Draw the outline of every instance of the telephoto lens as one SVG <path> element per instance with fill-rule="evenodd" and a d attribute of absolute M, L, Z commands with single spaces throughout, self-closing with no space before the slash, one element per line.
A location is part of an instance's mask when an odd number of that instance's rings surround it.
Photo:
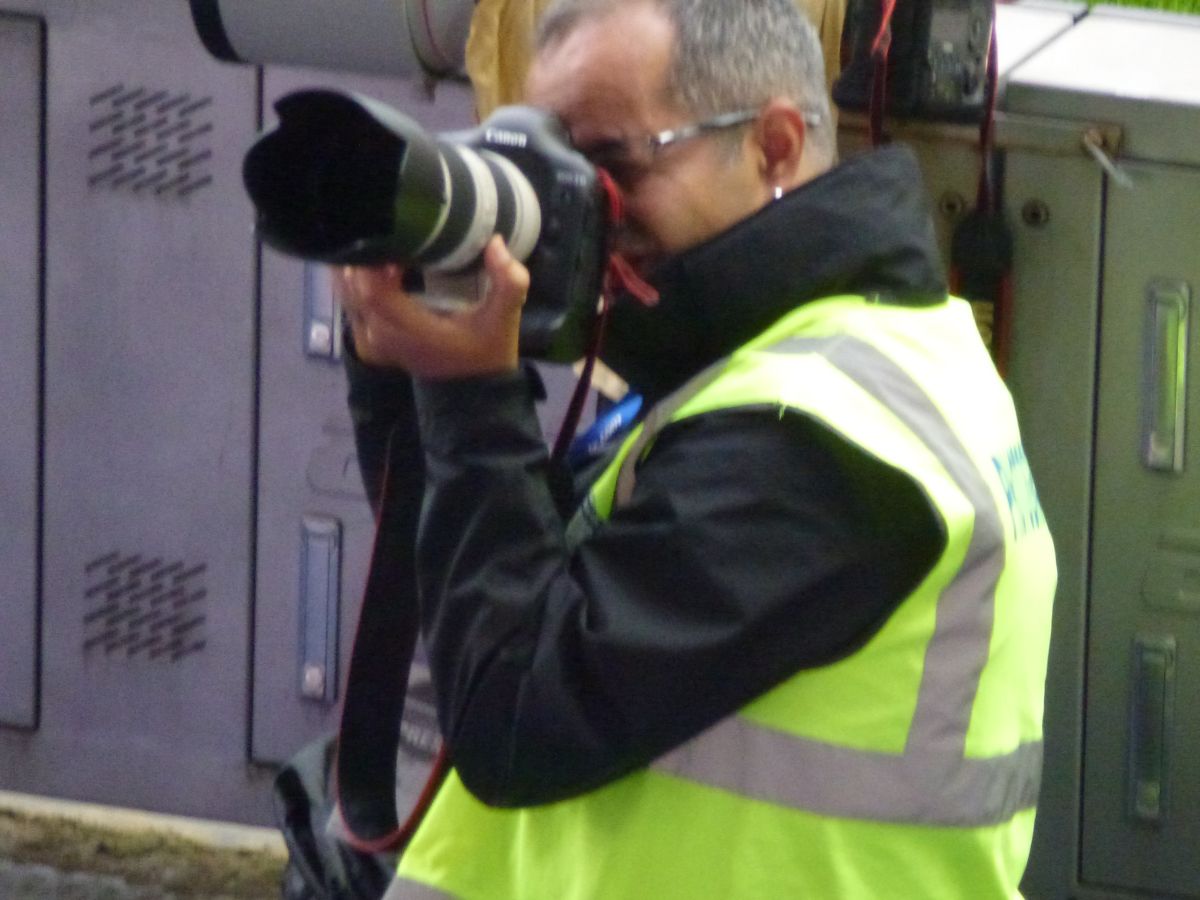
<path fill-rule="evenodd" d="M 507 158 L 432 137 L 407 116 L 370 98 L 320 90 L 292 93 L 278 102 L 279 126 L 259 140 L 246 156 L 243 170 L 247 190 L 258 212 L 258 230 L 265 242 L 290 255 L 333 264 L 378 264 L 389 261 L 409 263 L 431 271 L 458 272 L 474 268 L 491 234 L 503 234 L 513 256 L 526 261 L 541 231 L 540 203 L 527 179 Z"/>
<path fill-rule="evenodd" d="M 527 354 L 569 362 L 581 353 L 599 295 L 607 229 L 606 204 L 596 171 L 569 143 L 559 121 L 547 113 L 529 107 L 502 107 L 475 130 L 432 136 L 408 116 L 371 98 L 321 88 L 291 93 L 277 102 L 278 124 L 263 134 L 246 155 L 243 171 L 246 188 L 256 210 L 258 234 L 266 244 L 290 256 L 337 265 L 376 265 L 391 261 L 432 273 L 463 274 L 479 269 L 484 248 L 494 233 L 503 236 L 513 256 L 527 265 L 532 283 L 522 317 L 522 348 Z"/>

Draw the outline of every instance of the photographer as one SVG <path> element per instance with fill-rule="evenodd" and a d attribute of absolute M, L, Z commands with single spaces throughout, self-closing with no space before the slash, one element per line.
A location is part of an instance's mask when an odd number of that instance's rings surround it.
<path fill-rule="evenodd" d="M 628 218 L 615 246 L 661 294 L 654 306 L 626 298 L 615 307 L 603 358 L 644 397 L 645 419 L 581 477 L 575 509 L 565 508 L 534 411 L 534 387 L 518 362 L 517 333 L 529 275 L 497 238 L 487 247 L 484 299 L 465 313 L 433 313 L 405 292 L 399 267 L 341 269 L 337 280 L 353 331 L 350 393 L 366 480 L 377 496 L 388 451 L 390 530 L 414 530 L 416 594 L 452 770 L 403 857 L 387 898 L 795 897 L 1015 897 L 1028 852 L 1040 772 L 1041 702 L 1055 573 L 1052 548 L 1024 460 L 1011 403 L 961 302 L 949 300 L 913 156 L 895 147 L 837 165 L 819 44 L 790 0 L 559 0 L 542 16 L 526 99 L 561 116 L 575 145 L 619 182 Z M 395 585 L 400 602 L 414 594 L 412 584 Z"/>

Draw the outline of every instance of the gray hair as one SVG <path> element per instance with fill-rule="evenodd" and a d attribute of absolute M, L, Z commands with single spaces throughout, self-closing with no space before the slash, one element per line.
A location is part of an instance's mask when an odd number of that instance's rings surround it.
<path fill-rule="evenodd" d="M 561 40 L 585 22 L 601 19 L 623 7 L 644 3 L 659 9 L 672 24 L 676 38 L 666 84 L 666 100 L 700 118 L 738 110 L 758 108 L 774 97 L 784 97 L 817 120 L 808 128 L 808 143 L 827 163 L 835 159 L 835 142 L 820 41 L 813 26 L 792 0 L 554 0 L 540 18 L 534 47 L 539 51 Z"/>

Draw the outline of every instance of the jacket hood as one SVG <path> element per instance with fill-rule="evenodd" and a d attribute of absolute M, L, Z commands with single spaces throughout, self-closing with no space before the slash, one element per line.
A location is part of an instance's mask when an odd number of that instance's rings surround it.
<path fill-rule="evenodd" d="M 666 261 L 648 280 L 660 291 L 660 303 L 648 308 L 625 296 L 619 300 L 611 313 L 603 358 L 608 365 L 652 403 L 708 365 L 734 351 L 790 311 L 808 301 L 838 294 L 875 294 L 897 303 L 922 304 L 943 301 L 948 288 L 919 169 L 911 149 L 895 145 L 851 158 L 787 194 L 717 236 Z"/>

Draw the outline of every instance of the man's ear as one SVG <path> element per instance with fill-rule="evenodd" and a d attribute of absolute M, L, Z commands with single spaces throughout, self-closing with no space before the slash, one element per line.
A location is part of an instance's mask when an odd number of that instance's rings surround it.
<path fill-rule="evenodd" d="M 765 105 L 756 123 L 754 134 L 759 147 L 763 179 L 770 184 L 787 189 L 795 186 L 800 182 L 803 169 L 801 163 L 806 145 L 807 131 L 803 116 L 793 104 L 785 99 L 778 98 L 772 100 Z"/>

